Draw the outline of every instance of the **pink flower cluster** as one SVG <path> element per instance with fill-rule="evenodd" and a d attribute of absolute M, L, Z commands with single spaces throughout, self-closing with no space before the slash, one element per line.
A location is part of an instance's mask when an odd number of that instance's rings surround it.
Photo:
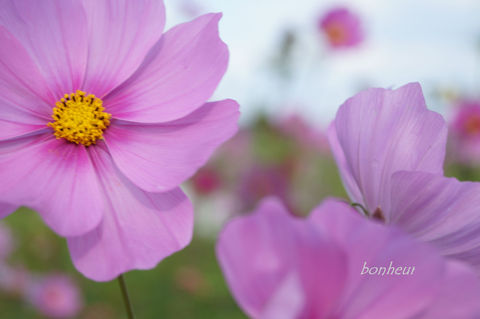
<path fill-rule="evenodd" d="M 83 301 L 79 290 L 71 278 L 63 274 L 57 273 L 44 275 L 32 274 L 17 264 L 14 266 L 9 265 L 6 260 L 9 255 L 14 249 L 14 242 L 13 237 L 8 227 L 0 223 L 0 293 L 7 294 L 21 298 L 27 303 L 34 307 L 40 313 L 50 318 L 72 318 L 78 315 L 83 306 Z"/>

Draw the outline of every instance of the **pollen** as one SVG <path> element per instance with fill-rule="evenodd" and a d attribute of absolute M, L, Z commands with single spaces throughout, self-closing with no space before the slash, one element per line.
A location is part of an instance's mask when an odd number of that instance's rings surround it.
<path fill-rule="evenodd" d="M 104 112 L 103 101 L 92 94 L 88 95 L 84 92 L 77 90 L 76 93 L 66 94 L 61 100 L 57 102 L 52 115 L 54 121 L 47 124 L 52 128 L 57 139 L 63 138 L 75 144 L 81 144 L 85 146 L 89 146 L 96 143 L 98 139 L 103 139 L 103 134 L 110 124 L 111 114 Z"/>

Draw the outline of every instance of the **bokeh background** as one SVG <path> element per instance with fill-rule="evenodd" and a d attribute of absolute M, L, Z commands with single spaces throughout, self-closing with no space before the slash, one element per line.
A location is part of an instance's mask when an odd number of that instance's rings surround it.
<path fill-rule="evenodd" d="M 165 0 L 167 11 L 167 28 L 208 12 L 224 12 L 220 27 L 221 36 L 230 47 L 230 67 L 213 99 L 234 98 L 240 102 L 242 115 L 240 132 L 214 154 L 214 158 L 183 186 L 196 206 L 196 224 L 194 240 L 188 248 L 168 258 L 151 271 L 134 271 L 127 274 L 126 279 L 138 318 L 245 318 L 230 295 L 216 260 L 214 249 L 216 236 L 226 221 L 238 215 L 248 213 L 262 197 L 273 195 L 281 198 L 293 214 L 304 216 L 326 196 L 345 196 L 324 132 L 343 101 L 360 90 L 369 87 L 396 87 L 415 80 L 422 84 L 429 108 L 441 112 L 450 124 L 448 153 L 446 165 L 447 174 L 463 180 L 480 180 L 480 18 L 480 2 L 476 0 L 402 0 L 398 1 L 354 0 L 339 2 L 311 0 L 248 0 L 236 1 L 214 0 Z M 25 207 L 0 223 L 0 318 L 126 318 L 117 281 L 98 283 L 83 278 L 72 266 L 65 241 L 52 233 L 35 213 Z M 334 13 L 339 8 L 348 15 L 337 19 Z M 341 44 L 353 34 L 356 40 Z M 322 25 L 321 21 L 332 21 L 329 25 Z"/>

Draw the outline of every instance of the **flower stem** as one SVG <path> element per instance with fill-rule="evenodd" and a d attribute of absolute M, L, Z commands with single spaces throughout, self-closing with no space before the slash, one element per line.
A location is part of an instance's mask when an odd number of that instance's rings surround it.
<path fill-rule="evenodd" d="M 369 217 L 369 213 L 368 213 L 367 209 L 364 208 L 361 204 L 357 203 L 352 203 L 351 206 L 355 208 L 359 207 L 364 216 Z"/>
<path fill-rule="evenodd" d="M 126 308 L 128 319 L 135 319 L 135 317 L 129 295 L 127 287 L 124 278 L 123 274 L 118 277 L 118 280 L 122 294 L 124 303 Z"/>

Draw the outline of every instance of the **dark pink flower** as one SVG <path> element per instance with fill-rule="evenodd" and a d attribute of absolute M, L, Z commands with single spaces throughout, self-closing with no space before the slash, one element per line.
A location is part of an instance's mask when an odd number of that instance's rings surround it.
<path fill-rule="evenodd" d="M 318 26 L 325 35 L 329 43 L 332 48 L 348 48 L 357 46 L 364 40 L 364 31 L 359 17 L 348 9 L 343 7 L 339 7 L 331 10 L 321 17 L 318 23 Z"/>
<path fill-rule="evenodd" d="M 480 183 L 460 182 L 454 178 L 443 177 L 443 163 L 446 149 L 447 129 L 445 122 L 441 115 L 427 109 L 420 85 L 414 82 L 395 90 L 371 89 L 364 91 L 349 99 L 341 106 L 329 131 L 329 139 L 346 189 L 352 201 L 361 204 L 371 216 L 387 223 L 401 228 L 420 240 L 434 244 L 445 255 L 466 261 L 480 269 Z"/>
<path fill-rule="evenodd" d="M 480 163 L 480 101 L 472 101 L 461 101 L 457 106 L 450 127 L 450 141 L 452 156 L 458 161 L 462 163 L 469 164 Z"/>
<path fill-rule="evenodd" d="M 78 270 L 93 280 L 109 280 L 130 269 L 150 269 L 167 256 L 185 247 L 191 239 L 193 223 L 192 206 L 178 186 L 207 161 L 212 152 L 237 130 L 238 104 L 231 100 L 207 103 L 227 68 L 228 49 L 218 36 L 218 24 L 221 14 L 208 14 L 163 33 L 166 14 L 161 0 L 84 0 L 5 0 L 1 2 L 0 19 L 0 181 L 0 201 L 13 206 L 24 205 L 34 208 L 55 232 L 67 238 L 72 259 Z M 0 212 L 3 217 L 13 208 L 8 207 Z"/>
<path fill-rule="evenodd" d="M 205 195 L 211 194 L 220 188 L 222 184 L 222 179 L 219 171 L 211 167 L 205 167 L 200 169 L 192 179 L 192 183 L 195 190 L 198 194 Z"/>
<path fill-rule="evenodd" d="M 277 200 L 270 199 L 264 201 L 252 215 L 235 218 L 225 227 L 217 244 L 217 255 L 227 282 L 238 304 L 251 318 L 272 319 L 312 319 L 331 318 L 354 319 L 376 319 L 395 318 L 399 319 L 478 318 L 480 314 L 480 283 L 474 271 L 465 264 L 444 259 L 431 246 L 416 241 L 399 229 L 385 226 L 362 217 L 346 203 L 330 199 L 326 201 L 312 212 L 308 219 L 299 219 L 292 216 Z"/>

